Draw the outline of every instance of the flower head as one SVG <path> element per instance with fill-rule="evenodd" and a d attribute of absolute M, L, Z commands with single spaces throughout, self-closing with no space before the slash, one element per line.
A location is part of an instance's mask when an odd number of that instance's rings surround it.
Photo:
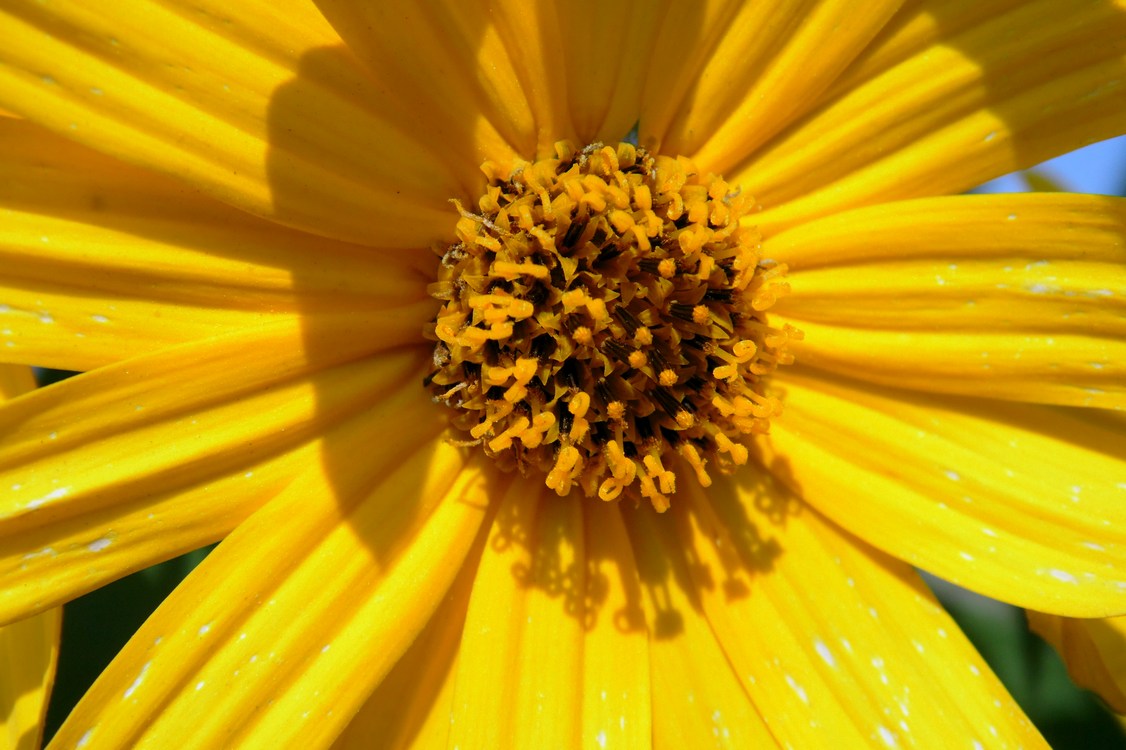
<path fill-rule="evenodd" d="M 1123 130 L 1126 11 L 1119 2 L 885 2 L 577 3 L 162 3 L 132 0 L 101 8 L 25 3 L 1 10 L 0 108 L 0 201 L 0 355 L 7 361 L 89 371 L 0 407 L 0 617 L 18 621 L 160 559 L 224 540 L 132 639 L 57 734 L 58 746 L 245 746 L 568 747 L 582 745 L 870 746 L 1040 744 L 1040 738 L 913 572 L 912 565 L 1017 605 L 1079 618 L 1126 612 L 1122 408 L 1125 205 L 1085 195 L 953 196 L 988 178 Z"/>

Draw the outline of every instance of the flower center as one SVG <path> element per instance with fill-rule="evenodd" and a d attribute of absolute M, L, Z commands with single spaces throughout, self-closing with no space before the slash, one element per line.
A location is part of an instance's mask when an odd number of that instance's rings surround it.
<path fill-rule="evenodd" d="M 666 509 L 677 484 L 677 469 L 688 468 L 702 486 L 710 486 L 709 466 L 725 473 L 749 459 L 744 436 L 765 432 L 781 403 L 764 392 L 764 378 L 778 365 L 793 361 L 785 347 L 797 330 L 770 328 L 763 314 L 788 287 L 782 279 L 786 267 L 760 258 L 758 232 L 739 222 L 756 204 L 717 176 L 700 174 L 688 159 L 656 156 L 624 142 L 614 147 L 594 144 L 581 150 L 559 142 L 555 157 L 518 165 L 510 175 L 499 175 L 494 164 L 483 165 L 490 182 L 474 213 L 458 205 L 457 242 L 439 249 L 442 259 L 430 293 L 444 303 L 427 334 L 436 341 L 432 371 L 425 381 L 436 399 L 455 410 L 451 422 L 506 469 L 543 473 L 547 486 L 564 496 L 577 484 L 587 496 L 647 498 L 659 512 Z"/>

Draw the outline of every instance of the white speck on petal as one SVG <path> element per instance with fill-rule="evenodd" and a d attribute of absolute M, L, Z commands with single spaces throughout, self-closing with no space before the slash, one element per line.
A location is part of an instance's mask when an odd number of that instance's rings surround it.
<path fill-rule="evenodd" d="M 809 703 L 807 694 L 803 687 L 796 682 L 791 675 L 786 674 L 785 679 L 787 683 L 794 691 L 798 696 L 802 702 L 808 705 Z"/>
<path fill-rule="evenodd" d="M 205 685 L 206 683 L 205 681 L 201 681 L 196 684 L 195 689 L 197 691 L 201 690 Z"/>
<path fill-rule="evenodd" d="M 145 663 L 142 667 L 139 673 L 135 679 L 124 692 L 122 700 L 130 698 L 143 681 L 146 674 L 151 665 L 151 661 Z"/>
<path fill-rule="evenodd" d="M 64 487 L 56 489 L 49 493 L 41 497 L 30 501 L 27 506 L 29 508 L 36 508 L 47 502 L 61 498 L 68 494 L 70 488 Z M 18 489 L 20 485 L 14 485 L 13 490 Z"/>
<path fill-rule="evenodd" d="M 199 628 L 198 633 L 199 636 L 203 636 L 207 634 L 211 629 L 212 623 L 207 623 Z"/>
<path fill-rule="evenodd" d="M 959 552 L 959 556 L 963 559 L 967 561 L 973 561 L 973 557 L 969 552 L 964 551 Z"/>
<path fill-rule="evenodd" d="M 878 731 L 880 737 L 887 747 L 896 748 L 898 745 L 895 735 L 887 728 L 883 726 L 879 726 L 877 731 Z"/>
<path fill-rule="evenodd" d="M 1047 571 L 1050 576 L 1064 583 L 1077 583 L 1076 577 L 1071 573 L 1057 569 L 1051 569 Z"/>
<path fill-rule="evenodd" d="M 836 666 L 835 658 L 826 644 L 820 640 L 816 640 L 814 644 L 815 649 L 824 662 L 831 667 L 835 668 Z"/>
<path fill-rule="evenodd" d="M 87 549 L 92 552 L 99 552 L 109 547 L 112 543 L 112 539 L 107 536 L 103 536 L 87 545 Z"/>
<path fill-rule="evenodd" d="M 103 315 L 99 314 L 91 315 L 91 319 L 95 322 L 104 324 L 109 322 L 109 318 Z"/>
<path fill-rule="evenodd" d="M 944 473 L 951 481 L 960 481 L 961 477 L 958 473 L 952 470 L 945 470 Z"/>
<path fill-rule="evenodd" d="M 75 744 L 75 748 L 81 748 L 86 746 L 89 742 L 93 733 L 93 728 L 86 730 L 82 735 Z"/>
<path fill-rule="evenodd" d="M 598 732 L 596 736 L 596 741 L 601 748 L 605 748 L 607 745 L 607 738 L 606 734 L 604 730 Z"/>

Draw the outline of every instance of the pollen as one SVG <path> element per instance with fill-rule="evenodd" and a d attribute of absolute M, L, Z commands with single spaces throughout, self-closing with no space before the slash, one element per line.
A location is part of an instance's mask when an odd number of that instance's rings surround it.
<path fill-rule="evenodd" d="M 752 198 L 684 158 L 655 155 L 629 144 L 576 147 L 561 141 L 553 158 L 519 164 L 508 174 L 489 162 L 482 167 L 490 181 L 473 212 L 457 203 L 456 241 L 440 247 L 437 279 L 429 291 L 443 306 L 425 332 L 435 345 L 432 370 L 424 380 L 434 399 L 449 409 L 459 445 L 476 445 L 505 469 L 538 476 L 561 497 L 575 491 L 604 500 L 645 499 L 659 512 L 668 508 L 683 475 L 709 487 L 713 472 L 728 473 L 749 461 L 748 438 L 767 431 L 782 404 L 767 388 L 777 365 L 793 362 L 787 346 L 801 334 L 790 326 L 770 327 L 764 312 L 788 291 L 785 266 L 763 258 L 752 214 L 758 209 Z"/>

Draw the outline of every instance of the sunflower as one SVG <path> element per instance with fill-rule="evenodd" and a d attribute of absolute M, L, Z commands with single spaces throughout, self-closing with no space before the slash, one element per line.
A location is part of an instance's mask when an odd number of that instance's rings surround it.
<path fill-rule="evenodd" d="M 103 4 L 10 2 L 0 12 L 0 198 L 0 354 L 6 362 L 86 371 L 0 408 L 0 619 L 13 622 L 46 611 L 129 572 L 223 539 L 124 647 L 55 736 L 56 747 L 703 747 L 1034 747 L 1044 743 L 918 577 L 913 566 L 1004 601 L 1052 614 L 1092 618 L 1126 613 L 1126 514 L 1122 433 L 1126 203 L 1080 195 L 953 196 L 987 179 L 1126 130 L 1126 5 L 1105 0 L 661 2 L 123 2 Z"/>

